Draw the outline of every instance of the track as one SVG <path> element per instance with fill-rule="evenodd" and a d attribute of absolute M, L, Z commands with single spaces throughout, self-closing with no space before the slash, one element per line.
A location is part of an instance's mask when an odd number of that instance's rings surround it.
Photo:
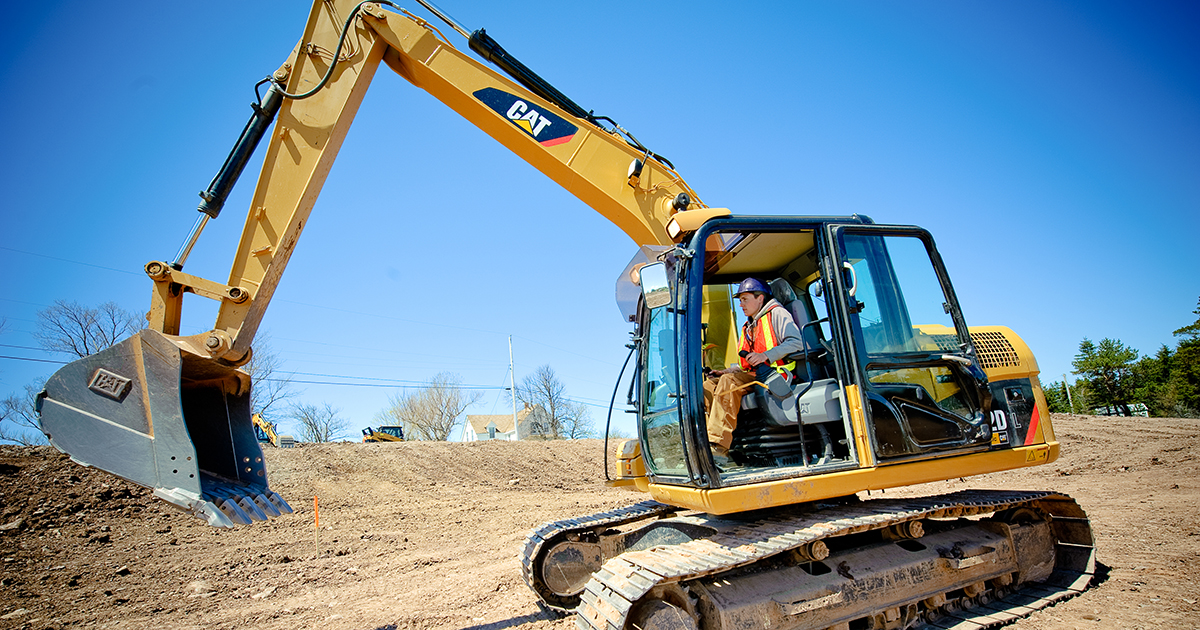
<path fill-rule="evenodd" d="M 547 583 L 541 566 L 542 554 L 546 553 L 557 544 L 569 540 L 578 540 L 582 537 L 630 523 L 658 518 L 674 514 L 679 509 L 654 501 L 646 501 L 631 506 L 577 518 L 551 522 L 544 525 L 530 533 L 526 538 L 520 558 L 523 578 L 526 584 L 535 591 L 544 603 L 553 609 L 565 612 L 578 606 L 578 598 L 565 598 L 558 596 Z M 598 569 L 600 565 L 598 556 L 594 568 Z"/>
<path fill-rule="evenodd" d="M 598 571 L 599 553 L 590 559 L 590 576 L 579 597 L 576 622 L 582 630 L 622 630 L 628 626 L 698 628 L 715 626 L 716 586 L 727 586 L 738 576 L 774 570 L 775 582 L 782 561 L 822 560 L 828 554 L 824 542 L 836 547 L 838 539 L 875 530 L 899 531 L 916 526 L 914 538 L 921 537 L 921 522 L 938 523 L 953 519 L 1024 510 L 1047 521 L 1056 560 L 1053 573 L 1033 583 L 1013 583 L 1010 578 L 986 579 L 912 602 L 887 602 L 880 611 L 870 607 L 876 587 L 841 579 L 821 597 L 799 601 L 782 601 L 778 596 L 755 609 L 757 625 L 763 625 L 762 615 L 776 615 L 783 627 L 843 627 L 838 610 L 868 605 L 865 628 L 980 628 L 1000 625 L 1083 591 L 1090 582 L 1094 567 L 1093 541 L 1086 515 L 1070 497 L 1048 492 L 965 491 L 939 496 L 898 500 L 876 500 L 817 509 L 805 508 L 744 523 L 702 517 L 694 518 L 717 533 L 677 544 L 662 544 L 623 553 L 604 553 L 607 560 Z M 551 607 L 565 608 L 570 598 L 547 598 L 543 573 L 548 549 L 576 551 L 570 540 L 593 541 L 607 528 L 668 516 L 675 509 L 652 501 L 624 509 L 543 526 L 528 537 L 521 562 L 526 580 Z M 945 560 L 957 569 L 979 564 L 950 558 Z M 905 581 L 904 573 L 897 571 L 886 582 Z M 818 625 L 804 625 L 809 617 Z"/>

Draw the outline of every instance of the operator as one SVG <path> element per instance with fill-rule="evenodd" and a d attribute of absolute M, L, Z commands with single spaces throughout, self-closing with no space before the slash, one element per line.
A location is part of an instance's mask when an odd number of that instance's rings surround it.
<path fill-rule="evenodd" d="M 769 288 L 757 278 L 747 278 L 740 284 L 735 296 L 747 321 L 743 326 L 740 344 L 740 360 L 726 369 L 711 371 L 704 383 L 705 405 L 707 412 L 707 432 L 714 459 L 718 466 L 724 468 L 729 466 L 728 452 L 737 423 L 737 417 L 743 395 L 748 391 L 746 385 L 758 379 L 754 374 L 758 366 L 771 366 L 789 379 L 795 367 L 795 361 L 785 362 L 785 357 L 803 350 L 803 342 L 798 328 L 790 312 L 771 296 Z"/>

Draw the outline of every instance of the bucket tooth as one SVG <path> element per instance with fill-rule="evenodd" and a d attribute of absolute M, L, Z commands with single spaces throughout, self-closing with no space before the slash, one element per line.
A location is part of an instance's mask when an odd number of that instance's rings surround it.
<path fill-rule="evenodd" d="M 259 508 L 259 509 L 270 517 L 277 517 L 281 515 L 278 509 L 268 501 L 266 497 L 262 494 L 253 495 L 253 501 Z"/>
<path fill-rule="evenodd" d="M 239 506 L 236 501 L 226 498 L 215 498 L 215 500 L 208 502 L 213 505 L 231 521 L 231 523 L 241 525 L 249 525 L 252 521 L 251 517 L 243 510 Z"/>
<path fill-rule="evenodd" d="M 206 521 L 208 525 L 215 527 L 231 528 L 241 523 L 236 523 L 224 512 L 217 507 L 214 503 L 206 501 L 200 501 L 191 511 L 194 516 Z"/>
<path fill-rule="evenodd" d="M 289 514 L 293 513 L 293 510 L 287 502 L 278 494 L 268 489 L 266 489 L 263 494 L 268 501 L 282 514 Z"/>
<path fill-rule="evenodd" d="M 238 505 L 242 507 L 244 511 L 246 511 L 253 520 L 264 521 L 270 517 L 261 509 L 251 497 L 247 496 L 242 496 L 237 501 Z"/>

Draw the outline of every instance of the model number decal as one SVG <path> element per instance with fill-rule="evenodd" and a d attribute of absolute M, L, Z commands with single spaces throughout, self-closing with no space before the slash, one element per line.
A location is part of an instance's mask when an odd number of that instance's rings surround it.
<path fill-rule="evenodd" d="M 992 432 L 991 445 L 997 445 L 1006 444 L 1009 442 L 1007 414 L 1002 410 L 995 410 L 991 412 L 990 421 Z"/>

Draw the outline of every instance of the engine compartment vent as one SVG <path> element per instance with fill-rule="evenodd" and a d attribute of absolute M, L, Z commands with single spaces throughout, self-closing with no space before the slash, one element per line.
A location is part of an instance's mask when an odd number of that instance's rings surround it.
<path fill-rule="evenodd" d="M 1019 355 L 1004 335 L 999 332 L 988 331 L 986 332 L 972 332 L 971 337 L 981 364 L 984 369 L 999 367 L 1019 367 L 1021 363 Z"/>

